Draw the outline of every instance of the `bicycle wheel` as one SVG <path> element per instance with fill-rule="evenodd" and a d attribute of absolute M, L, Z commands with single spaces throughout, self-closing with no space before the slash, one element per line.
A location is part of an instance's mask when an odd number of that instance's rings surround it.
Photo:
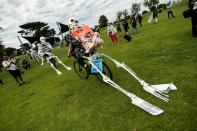
<path fill-rule="evenodd" d="M 82 65 L 77 62 L 79 61 L 75 61 L 74 64 L 74 69 L 77 75 L 82 79 L 88 79 L 89 75 L 89 71 L 86 69 L 88 68 L 86 68 Z"/>
<path fill-rule="evenodd" d="M 102 73 L 104 74 L 112 80 L 113 80 L 113 76 L 111 71 L 107 64 L 104 62 L 103 63 L 103 72 Z M 95 74 L 95 75 L 97 79 L 103 82 L 104 82 L 102 76 L 98 73 Z"/>

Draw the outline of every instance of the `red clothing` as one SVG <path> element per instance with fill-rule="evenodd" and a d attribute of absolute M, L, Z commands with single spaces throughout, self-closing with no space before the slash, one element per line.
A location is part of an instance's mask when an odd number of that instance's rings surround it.
<path fill-rule="evenodd" d="M 118 41 L 116 34 L 112 34 L 114 35 L 109 35 L 111 39 L 113 44 L 116 44 Z"/>

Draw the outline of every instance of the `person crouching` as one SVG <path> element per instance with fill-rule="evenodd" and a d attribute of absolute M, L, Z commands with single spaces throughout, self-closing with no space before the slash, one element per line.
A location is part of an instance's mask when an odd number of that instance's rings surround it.
<path fill-rule="evenodd" d="M 17 62 L 15 58 L 9 58 L 8 56 L 4 56 L 3 59 L 3 60 L 2 64 L 5 69 L 10 73 L 18 84 L 20 86 L 25 83 L 22 78 L 21 73 L 18 66 Z"/>

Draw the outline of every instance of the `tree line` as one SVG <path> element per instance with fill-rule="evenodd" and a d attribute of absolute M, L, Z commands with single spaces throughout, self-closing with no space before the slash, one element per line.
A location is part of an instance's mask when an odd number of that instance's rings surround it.
<path fill-rule="evenodd" d="M 116 21 L 119 21 L 124 20 L 130 18 L 130 15 L 129 14 L 132 14 L 136 12 L 141 11 L 141 6 L 142 4 L 150 10 L 151 10 L 151 7 L 158 4 L 158 8 L 165 8 L 165 4 L 159 4 L 159 1 L 160 0 L 145 0 L 143 1 L 145 2 L 141 3 L 136 2 L 131 5 L 130 13 L 129 12 L 127 9 L 121 10 L 116 13 Z M 105 15 L 101 15 L 99 19 L 98 26 L 101 28 L 107 26 L 108 22 L 108 20 L 106 16 Z M 148 12 L 150 11 L 145 10 L 141 13 L 144 14 Z"/>

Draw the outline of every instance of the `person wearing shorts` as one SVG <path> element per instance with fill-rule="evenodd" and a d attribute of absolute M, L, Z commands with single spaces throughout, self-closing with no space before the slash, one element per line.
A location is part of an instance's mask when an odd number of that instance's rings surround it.
<path fill-rule="evenodd" d="M 25 83 L 23 80 L 22 75 L 21 77 L 21 73 L 18 67 L 17 62 L 15 58 L 12 58 L 12 59 L 7 56 L 5 56 L 4 55 L 2 64 L 5 69 L 6 67 L 6 69 L 13 77 L 19 86 L 20 86 Z"/>

